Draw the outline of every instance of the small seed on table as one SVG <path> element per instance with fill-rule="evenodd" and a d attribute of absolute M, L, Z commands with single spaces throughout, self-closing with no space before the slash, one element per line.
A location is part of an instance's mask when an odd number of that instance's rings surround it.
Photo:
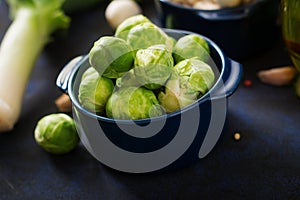
<path fill-rule="evenodd" d="M 240 133 L 235 133 L 234 136 L 235 141 L 236 140 L 240 140 L 241 138 L 241 137 Z"/>
<path fill-rule="evenodd" d="M 246 87 L 250 87 L 252 85 L 252 81 L 248 79 L 244 81 L 244 86 Z"/>

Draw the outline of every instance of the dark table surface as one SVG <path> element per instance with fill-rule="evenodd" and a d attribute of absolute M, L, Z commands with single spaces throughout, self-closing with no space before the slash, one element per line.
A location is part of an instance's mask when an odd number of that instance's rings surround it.
<path fill-rule="evenodd" d="M 206 157 L 187 167 L 175 171 L 156 174 L 129 174 L 116 171 L 104 166 L 90 155 L 81 144 L 71 153 L 59 156 L 46 153 L 34 142 L 33 131 L 37 121 L 44 115 L 57 112 L 54 101 L 62 92 L 55 85 L 56 78 L 62 67 L 73 57 L 87 53 L 93 42 L 102 35 L 110 35 L 114 32 L 108 25 L 104 18 L 105 2 L 89 11 L 72 15 L 72 22 L 68 33 L 68 37 L 56 40 L 47 46 L 38 59 L 28 86 L 24 99 L 23 108 L 20 118 L 13 131 L 0 134 L 0 199 L 300 199 L 300 100 L 295 96 L 292 86 L 276 87 L 263 84 L 259 81 L 256 75 L 258 70 L 290 64 L 290 60 L 281 40 L 274 41 L 274 46 L 265 52 L 242 61 L 244 70 L 242 81 L 235 93 L 228 100 L 228 110 L 227 119 L 222 136 L 212 152 Z M 0 0 L 0 40 L 10 23 L 8 16 L 8 9 L 4 1 Z M 158 24 L 158 20 L 152 1 L 143 1 L 143 13 Z M 252 81 L 252 87 L 244 87 L 243 82 L 246 78 Z M 235 141 L 232 135 L 238 131 L 242 137 L 240 141 Z"/>

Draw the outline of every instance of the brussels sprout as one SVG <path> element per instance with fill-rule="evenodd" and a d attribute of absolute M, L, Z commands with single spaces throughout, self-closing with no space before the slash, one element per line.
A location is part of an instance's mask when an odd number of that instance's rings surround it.
<path fill-rule="evenodd" d="M 127 39 L 126 41 L 132 46 L 133 50 L 144 49 L 154 45 L 161 44 L 165 44 L 167 48 L 171 51 L 173 46 L 173 40 L 164 32 L 158 27 L 154 24 L 150 22 L 146 22 L 137 25 L 132 28 L 131 29 L 128 34 Z"/>
<path fill-rule="evenodd" d="M 75 148 L 79 142 L 79 138 L 76 129 L 74 120 L 69 116 L 65 114 L 61 113 L 56 113 L 45 116 L 39 120 L 34 131 L 34 136 L 37 143 L 39 145 L 48 152 L 56 154 L 62 154 L 67 153 Z"/>
<path fill-rule="evenodd" d="M 188 81 L 188 77 L 184 76 L 179 76 L 177 73 L 173 72 L 170 78 L 167 82 L 165 86 L 165 90 L 163 93 L 163 91 L 159 93 L 158 98 L 159 103 L 163 106 L 167 113 L 169 113 L 177 110 L 193 103 L 197 98 L 199 94 L 199 92 L 195 90 L 191 87 L 189 87 Z"/>
<path fill-rule="evenodd" d="M 188 59 L 194 57 L 196 57 L 201 60 L 205 62 L 207 62 L 210 56 L 210 51 L 209 46 L 205 39 L 198 35 L 194 34 L 190 34 L 184 36 L 180 38 L 179 39 L 176 43 L 173 50 L 175 63 L 177 63 L 181 61 L 181 60 Z"/>
<path fill-rule="evenodd" d="M 200 94 L 203 94 L 207 92 L 212 86 L 214 82 L 214 73 L 211 67 L 206 63 L 202 61 L 197 59 L 192 58 L 190 59 L 186 59 L 180 62 L 174 66 L 174 71 L 181 76 L 189 77 L 188 78 L 188 85 L 193 89 L 200 92 Z"/>
<path fill-rule="evenodd" d="M 120 89 L 115 91 L 108 100 L 106 108 L 106 113 L 107 117 L 118 119 L 123 119 L 132 120 L 148 118 L 158 116 L 163 114 L 162 108 L 161 108 L 155 95 L 152 91 L 142 87 L 121 87 Z"/>
<path fill-rule="evenodd" d="M 95 42 L 89 53 L 89 61 L 92 67 L 93 67 L 102 75 L 109 78 L 117 78 L 132 68 L 134 57 L 134 53 L 129 45 L 122 39 L 116 37 L 110 36 L 103 36 Z"/>
<path fill-rule="evenodd" d="M 137 87 L 142 85 L 137 81 L 134 73 L 134 69 L 132 69 L 130 70 L 121 76 L 120 78 L 116 79 L 116 86 L 119 87 L 131 86 L 135 86 Z"/>
<path fill-rule="evenodd" d="M 169 35 L 169 40 L 171 48 L 170 50 L 173 51 L 176 43 L 177 43 L 177 40 L 174 38 L 170 36 Z"/>
<path fill-rule="evenodd" d="M 121 38 L 125 40 L 127 39 L 127 36 L 130 30 L 135 26 L 142 23 L 147 22 L 151 22 L 148 18 L 140 14 L 141 15 L 136 15 L 128 18 L 123 21 L 116 29 L 115 34 L 116 37 Z"/>
<path fill-rule="evenodd" d="M 114 88 L 114 85 L 111 79 L 105 77 L 101 77 L 97 71 L 94 68 L 90 67 L 83 73 L 82 78 L 79 87 L 79 91 L 78 98 L 83 107 L 93 112 L 103 114 L 105 110 L 106 103 L 109 97 L 112 93 Z"/>
<path fill-rule="evenodd" d="M 141 49 L 137 51 L 136 56 L 134 63 L 134 72 L 137 81 L 139 81 L 142 85 L 151 90 L 160 88 L 167 80 L 170 77 L 174 63 L 172 55 L 172 52 L 168 51 L 165 45 L 153 45 L 146 49 Z"/>
<path fill-rule="evenodd" d="M 166 84 L 164 92 L 159 92 L 158 99 L 160 103 L 166 110 L 166 112 L 172 112 L 191 104 L 208 91 L 212 86 L 214 82 L 214 74 L 210 66 L 202 61 L 194 58 L 190 59 L 186 59 L 180 62 L 174 66 L 172 75 Z"/>

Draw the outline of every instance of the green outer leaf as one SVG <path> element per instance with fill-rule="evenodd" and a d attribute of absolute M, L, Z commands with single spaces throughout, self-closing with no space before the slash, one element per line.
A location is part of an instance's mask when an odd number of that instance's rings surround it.
<path fill-rule="evenodd" d="M 162 111 L 157 99 L 153 91 L 147 89 L 142 87 L 122 87 L 118 90 L 114 91 L 114 92 L 109 99 L 106 106 L 106 113 L 108 117 L 116 119 L 132 119 L 130 120 L 142 119 L 161 115 Z"/>
<path fill-rule="evenodd" d="M 78 96 L 79 100 L 83 107 L 93 112 L 103 114 L 105 109 L 106 103 L 108 99 L 113 91 L 114 87 L 112 80 L 102 76 L 99 76 L 98 72 L 92 67 L 89 67 L 83 74 L 79 89 L 79 94 Z"/>
<path fill-rule="evenodd" d="M 136 15 L 128 18 L 123 21 L 117 28 L 115 32 L 115 36 L 122 39 L 127 40 L 127 36 L 130 30 L 135 26 L 139 24 L 147 22 L 151 23 L 149 19 L 143 15 L 139 14 L 141 15 Z"/>
<path fill-rule="evenodd" d="M 210 66 L 206 63 L 202 61 L 195 58 L 190 58 L 192 59 L 186 59 L 180 62 L 174 66 L 174 70 L 181 76 L 183 76 L 187 77 L 187 81 L 191 89 L 201 92 L 203 94 L 209 90 L 212 86 L 214 82 L 214 74 Z"/>
<path fill-rule="evenodd" d="M 109 78 L 118 78 L 131 69 L 133 64 L 134 56 L 131 46 L 127 44 L 125 40 L 115 37 L 111 36 L 103 36 L 98 39 L 94 44 L 89 53 L 89 64 L 97 70 L 99 74 Z"/>
<path fill-rule="evenodd" d="M 6 0 L 9 5 L 10 9 L 10 15 L 13 21 L 18 15 L 18 11 L 25 8 L 30 10 L 32 14 L 36 16 L 37 23 L 38 21 L 40 34 L 43 35 L 48 38 L 49 35 L 53 32 L 58 29 L 63 29 L 68 28 L 70 22 L 70 18 L 64 14 L 64 13 L 61 7 L 65 1 L 66 0 Z"/>
<path fill-rule="evenodd" d="M 164 85 L 168 78 L 170 77 L 174 63 L 173 60 L 172 53 L 168 51 L 166 45 L 154 45 L 146 49 L 142 49 L 138 50 L 136 54 L 136 58 L 134 64 L 135 65 L 134 72 L 137 80 L 144 86 L 149 89 L 157 89 Z"/>
<path fill-rule="evenodd" d="M 198 35 L 194 34 L 190 34 L 182 37 L 177 41 L 174 47 L 174 58 L 176 63 L 177 63 L 185 59 L 190 59 L 188 58 L 196 57 L 201 60 L 205 62 L 207 62 L 210 56 L 210 50 L 208 44 L 205 39 Z"/>

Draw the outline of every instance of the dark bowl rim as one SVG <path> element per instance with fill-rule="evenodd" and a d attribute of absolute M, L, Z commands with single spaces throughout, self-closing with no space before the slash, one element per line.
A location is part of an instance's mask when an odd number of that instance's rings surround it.
<path fill-rule="evenodd" d="M 169 0 L 155 0 L 160 2 L 166 4 L 171 7 L 176 7 L 174 8 L 186 10 L 194 12 L 203 12 L 210 13 L 221 12 L 230 13 L 234 13 L 238 11 L 249 9 L 252 7 L 254 7 L 263 2 L 268 0 L 255 0 L 255 1 L 248 4 L 245 4 L 234 7 L 223 8 L 219 9 L 214 9 L 208 10 L 204 9 L 200 9 L 187 6 L 185 6 L 181 4 L 173 2 L 172 2 Z"/>
<path fill-rule="evenodd" d="M 225 65 L 227 57 L 217 44 L 207 37 L 195 32 L 177 29 L 173 29 L 161 28 L 166 32 L 176 32 L 182 34 L 195 34 L 199 35 L 205 39 L 213 48 L 217 53 L 220 58 L 221 62 L 221 70 L 219 71 L 218 78 L 215 82 L 211 89 L 193 103 L 179 110 L 169 113 L 164 114 L 159 116 L 149 118 L 134 120 L 126 120 L 109 118 L 104 116 L 98 115 L 95 113 L 89 111 L 82 107 L 75 96 L 73 89 L 75 84 L 74 83 L 81 65 L 88 59 L 88 55 L 84 56 L 80 62 L 78 62 L 70 74 L 68 82 L 68 94 L 71 100 L 73 109 L 74 109 L 74 105 L 82 113 L 92 118 L 102 121 L 110 123 L 127 124 L 133 124 L 131 123 L 140 124 L 146 124 L 150 121 L 158 121 L 164 119 L 171 118 L 189 110 L 199 105 L 208 100 L 210 100 L 210 96 L 212 92 L 217 88 L 219 84 L 223 82 L 222 78 L 226 67 Z M 225 96 L 221 98 L 226 98 Z"/>

